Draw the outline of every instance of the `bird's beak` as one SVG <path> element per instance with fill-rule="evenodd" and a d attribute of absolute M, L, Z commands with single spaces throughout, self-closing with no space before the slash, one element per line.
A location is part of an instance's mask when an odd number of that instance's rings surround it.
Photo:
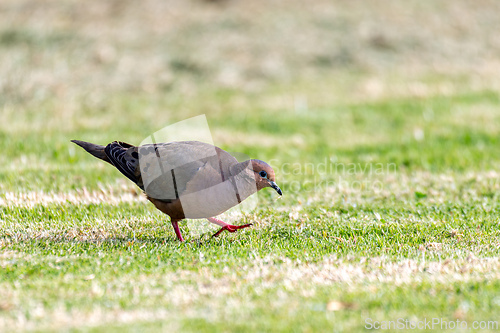
<path fill-rule="evenodd" d="M 269 181 L 270 185 L 280 196 L 282 195 L 282 191 L 278 185 L 273 181 Z"/>

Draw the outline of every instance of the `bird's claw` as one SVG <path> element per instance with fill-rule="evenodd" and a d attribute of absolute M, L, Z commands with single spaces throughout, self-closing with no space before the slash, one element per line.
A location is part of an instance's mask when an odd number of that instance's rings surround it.
<path fill-rule="evenodd" d="M 252 223 L 248 223 L 250 224 L 240 225 L 242 226 L 230 225 L 226 225 L 222 227 L 219 231 L 215 233 L 211 238 L 216 237 L 221 234 L 224 230 L 226 230 L 232 233 L 236 232 L 239 229 L 241 229 L 249 227 L 253 225 Z"/>

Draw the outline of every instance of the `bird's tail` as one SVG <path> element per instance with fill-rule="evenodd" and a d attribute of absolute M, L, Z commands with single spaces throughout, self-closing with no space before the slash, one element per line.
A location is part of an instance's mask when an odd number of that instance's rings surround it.
<path fill-rule="evenodd" d="M 83 141 L 77 140 L 72 140 L 70 141 L 74 143 L 85 149 L 87 152 L 94 156 L 111 164 L 113 164 L 111 162 L 105 153 L 105 146 L 95 144 Z"/>

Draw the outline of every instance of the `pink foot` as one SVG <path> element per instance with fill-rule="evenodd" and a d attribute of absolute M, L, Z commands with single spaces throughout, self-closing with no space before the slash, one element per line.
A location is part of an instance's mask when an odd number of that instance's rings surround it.
<path fill-rule="evenodd" d="M 220 234 L 225 230 L 226 230 L 232 233 L 236 232 L 239 229 L 241 229 L 249 227 L 253 224 L 252 223 L 239 226 L 233 225 L 228 224 L 218 219 L 214 218 L 207 218 L 208 221 L 223 227 L 211 237 L 216 237 Z"/>

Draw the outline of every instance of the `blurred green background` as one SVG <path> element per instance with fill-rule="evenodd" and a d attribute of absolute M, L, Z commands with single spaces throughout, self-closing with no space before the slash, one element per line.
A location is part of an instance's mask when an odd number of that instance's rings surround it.
<path fill-rule="evenodd" d="M 206 114 L 217 145 L 266 160 L 274 159 L 277 168 L 290 161 L 318 163 L 328 156 L 339 163 L 364 162 L 397 163 L 400 171 L 426 170 L 432 171 L 492 169 L 498 166 L 498 99 L 500 59 L 500 22 L 496 15 L 500 6 L 496 1 L 482 1 L 472 4 L 466 1 L 385 1 L 369 4 L 362 1 L 316 1 L 312 4 L 295 1 L 153 1 L 3 1 L 0 7 L 0 106 L 1 189 L 10 191 L 37 190 L 64 191 L 85 186 L 96 188 L 91 176 L 77 177 L 92 164 L 95 177 L 118 177 L 117 173 L 75 150 L 68 140 L 75 138 L 105 144 L 116 139 L 137 144 L 151 133 L 177 121 L 199 114 Z M 63 169 L 65 178 L 50 175 Z"/>

